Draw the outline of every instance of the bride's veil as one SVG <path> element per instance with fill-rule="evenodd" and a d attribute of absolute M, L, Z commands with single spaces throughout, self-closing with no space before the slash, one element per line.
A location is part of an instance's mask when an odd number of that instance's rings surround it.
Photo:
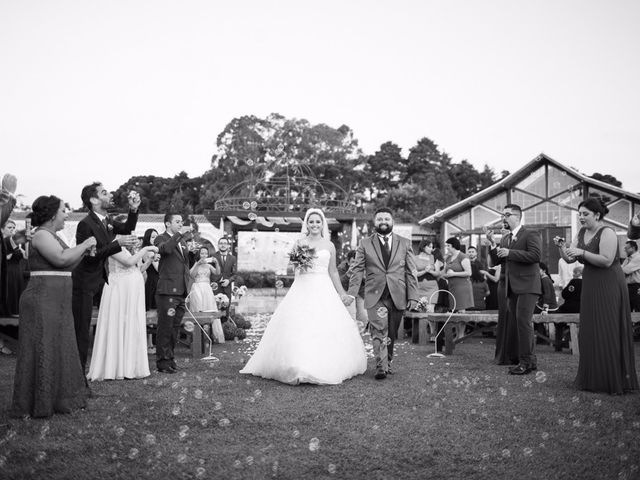
<path fill-rule="evenodd" d="M 321 233 L 322 237 L 329 240 L 330 238 L 329 230 L 327 221 L 324 214 L 322 210 L 318 208 L 311 208 L 306 211 L 303 221 L 302 225 L 301 232 L 305 236 L 309 234 L 307 223 L 308 219 L 311 214 L 316 214 L 320 216 L 323 224 Z"/>

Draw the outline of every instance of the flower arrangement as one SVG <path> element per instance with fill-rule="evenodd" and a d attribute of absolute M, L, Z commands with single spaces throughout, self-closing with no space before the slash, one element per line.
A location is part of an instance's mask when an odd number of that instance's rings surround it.
<path fill-rule="evenodd" d="M 233 295 L 237 298 L 239 299 L 247 293 L 247 287 L 244 285 L 240 286 L 234 286 L 232 290 Z"/>
<path fill-rule="evenodd" d="M 416 311 L 422 312 L 426 312 L 430 310 L 429 308 L 431 304 L 430 303 L 428 298 L 423 296 L 418 301 L 416 307 Z M 431 311 L 433 311 L 433 308 L 431 308 Z"/>
<path fill-rule="evenodd" d="M 220 293 L 214 296 L 216 303 L 218 309 L 224 309 L 229 306 L 229 297 L 223 293 Z"/>
<path fill-rule="evenodd" d="M 290 261 L 295 267 L 301 271 L 306 271 L 313 266 L 314 261 L 317 257 L 315 248 L 303 243 L 296 243 L 289 253 L 289 257 Z"/>

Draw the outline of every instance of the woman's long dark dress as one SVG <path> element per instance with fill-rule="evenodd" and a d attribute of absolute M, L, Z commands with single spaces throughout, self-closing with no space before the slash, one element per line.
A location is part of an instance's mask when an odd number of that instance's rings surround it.
<path fill-rule="evenodd" d="M 579 389 L 591 391 L 618 394 L 638 389 L 638 382 L 635 368 L 632 326 L 628 291 L 619 260 L 619 251 L 610 267 L 597 267 L 584 260 L 580 313 L 579 348 L 580 354 L 578 372 L 574 383 Z M 610 227 L 601 227 L 587 244 L 584 240 L 585 228 L 581 229 L 578 234 L 578 248 L 599 255 L 600 238 L 604 229 Z"/>
<path fill-rule="evenodd" d="M 29 259 L 29 264 L 32 275 L 20 301 L 19 340 L 11 414 L 15 416 L 30 415 L 34 417 L 47 417 L 57 413 L 67 413 L 86 406 L 88 392 L 78 353 L 71 305 L 72 291 L 72 279 L 69 269 L 61 269 L 52 265 L 32 246 Z M 50 232 L 65 249 L 69 247 L 57 236 Z M 41 271 L 52 275 L 38 275 Z"/>

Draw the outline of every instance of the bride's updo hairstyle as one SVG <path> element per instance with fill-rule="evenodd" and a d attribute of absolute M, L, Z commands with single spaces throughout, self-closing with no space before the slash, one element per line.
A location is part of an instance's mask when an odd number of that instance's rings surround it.
<path fill-rule="evenodd" d="M 53 195 L 49 196 L 40 196 L 32 203 L 32 212 L 26 216 L 31 219 L 31 225 L 35 227 L 40 226 L 46 222 L 53 219 L 56 215 L 60 207 L 61 199 Z"/>
<path fill-rule="evenodd" d="M 305 214 L 304 219 L 302 225 L 301 233 L 308 237 L 309 233 L 308 226 L 307 224 L 310 216 L 315 214 L 321 218 L 322 222 L 322 227 L 321 236 L 326 239 L 330 239 L 329 230 L 327 222 L 324 214 L 322 210 L 317 208 L 309 208 Z"/>
<path fill-rule="evenodd" d="M 588 210 L 595 214 L 599 214 L 598 220 L 603 220 L 605 216 L 609 211 L 607 207 L 601 199 L 597 197 L 590 197 L 582 202 L 578 205 L 578 209 L 579 208 L 583 207 Z"/>

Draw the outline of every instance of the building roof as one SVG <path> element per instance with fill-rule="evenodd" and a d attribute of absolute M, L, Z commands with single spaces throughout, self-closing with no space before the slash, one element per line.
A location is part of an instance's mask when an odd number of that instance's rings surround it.
<path fill-rule="evenodd" d="M 552 165 L 560 170 L 564 171 L 578 181 L 615 194 L 621 197 L 640 202 L 640 194 L 635 194 L 601 181 L 589 177 L 573 169 L 562 164 L 543 153 L 542 153 L 521 168 L 483 190 L 444 209 L 438 210 L 432 214 L 418 221 L 421 226 L 427 223 L 440 222 L 444 218 L 448 218 L 464 210 L 481 203 L 494 195 L 510 188 L 525 178 L 532 172 L 546 164 Z"/>

